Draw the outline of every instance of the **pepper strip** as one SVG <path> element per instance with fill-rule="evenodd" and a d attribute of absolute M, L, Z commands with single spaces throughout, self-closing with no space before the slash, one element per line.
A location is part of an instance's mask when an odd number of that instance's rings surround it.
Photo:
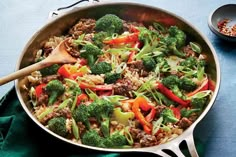
<path fill-rule="evenodd" d="M 173 101 L 177 102 L 178 103 L 184 107 L 188 107 L 188 106 L 190 102 L 190 100 L 184 100 L 175 95 L 175 94 L 161 83 L 157 83 L 157 87 L 156 87 L 160 92 Z"/>
<path fill-rule="evenodd" d="M 123 35 L 119 36 L 116 38 L 108 40 L 104 40 L 103 43 L 113 45 L 121 44 L 125 44 L 134 42 L 138 41 L 138 38 L 139 32 L 135 32 L 137 33 L 132 33 L 127 35 Z"/>
<path fill-rule="evenodd" d="M 142 113 L 140 111 L 140 107 L 141 103 L 143 106 L 143 104 L 147 105 L 149 103 L 144 99 L 146 98 L 141 97 L 137 97 L 134 102 L 132 108 L 133 113 L 134 111 L 135 116 L 143 127 L 145 132 L 148 134 L 152 133 L 151 132 L 152 124 L 146 120 Z"/>
<path fill-rule="evenodd" d="M 201 85 L 202 86 L 200 86 L 195 90 L 194 91 L 187 94 L 188 97 L 190 97 L 196 94 L 201 91 L 208 90 L 209 86 L 209 81 L 207 77 L 203 80 L 203 81 Z"/>

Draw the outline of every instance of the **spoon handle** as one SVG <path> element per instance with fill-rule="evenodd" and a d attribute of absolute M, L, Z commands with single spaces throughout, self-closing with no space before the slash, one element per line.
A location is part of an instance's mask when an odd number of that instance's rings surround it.
<path fill-rule="evenodd" d="M 28 75 L 33 72 L 37 70 L 41 69 L 45 67 L 50 66 L 51 63 L 45 62 L 44 60 L 42 61 L 41 61 L 37 63 L 31 65 L 19 70 L 12 73 L 8 75 L 1 78 L 0 79 L 0 85 L 2 85 L 14 80 L 21 77 Z"/>

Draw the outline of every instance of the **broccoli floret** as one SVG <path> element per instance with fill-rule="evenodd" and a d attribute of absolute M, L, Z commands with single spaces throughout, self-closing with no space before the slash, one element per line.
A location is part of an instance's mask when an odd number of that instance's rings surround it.
<path fill-rule="evenodd" d="M 167 61 L 164 57 L 157 57 L 156 59 L 157 65 L 156 63 L 156 67 L 158 67 L 160 72 L 169 72 L 170 68 L 170 66 Z"/>
<path fill-rule="evenodd" d="M 139 40 L 143 43 L 143 47 L 141 49 L 137 54 L 135 57 L 136 59 L 140 59 L 144 57 L 147 53 L 151 53 L 154 48 L 158 45 L 158 40 L 157 40 L 159 35 L 158 32 L 154 31 L 152 31 L 144 27 L 139 27 L 141 28 L 138 28 L 140 32 L 139 35 Z"/>
<path fill-rule="evenodd" d="M 187 117 L 187 118 L 193 114 L 193 113 L 197 113 L 201 111 L 202 110 L 198 108 L 196 109 L 188 109 L 184 108 L 182 109 L 181 110 L 181 117 Z"/>
<path fill-rule="evenodd" d="M 95 45 L 100 48 L 102 48 L 104 44 L 103 45 L 103 41 L 107 36 L 108 38 L 108 33 L 106 32 L 102 32 L 104 31 L 96 33 L 95 32 L 93 39 L 92 38 L 94 45 Z"/>
<path fill-rule="evenodd" d="M 95 62 L 96 61 L 98 56 L 104 53 L 96 46 L 92 44 L 87 44 L 85 45 L 84 45 L 80 52 L 80 57 L 87 59 L 88 64 L 91 68 L 92 64 L 93 66 Z"/>
<path fill-rule="evenodd" d="M 163 117 L 163 124 L 170 123 L 176 123 L 178 120 L 175 116 L 172 110 L 168 108 L 166 108 L 161 112 L 160 117 Z"/>
<path fill-rule="evenodd" d="M 179 88 L 184 90 L 188 92 L 190 92 L 196 89 L 197 85 L 196 83 L 192 81 L 192 79 L 186 77 L 182 77 L 184 78 L 180 79 Z"/>
<path fill-rule="evenodd" d="M 57 73 L 57 72 L 60 67 L 58 64 L 54 64 L 50 66 L 39 70 L 42 76 L 52 75 Z M 45 57 L 41 57 L 36 61 L 39 62 L 45 59 Z"/>
<path fill-rule="evenodd" d="M 103 142 L 102 142 L 105 147 L 112 148 L 116 148 L 121 147 L 127 145 L 127 141 L 126 137 L 118 132 L 113 133 L 111 136 L 110 136 L 106 138 L 103 139 Z"/>
<path fill-rule="evenodd" d="M 50 119 L 48 122 L 48 126 L 49 130 L 50 130 L 59 135 L 65 137 L 67 134 L 66 123 L 66 119 L 63 117 L 57 117 Z"/>
<path fill-rule="evenodd" d="M 54 64 L 50 66 L 42 69 L 41 68 L 40 72 L 42 75 L 43 76 L 51 75 L 56 74 L 60 66 L 58 64 Z"/>
<path fill-rule="evenodd" d="M 121 74 L 119 73 L 107 73 L 105 74 L 105 78 L 104 82 L 108 84 L 114 83 L 119 79 L 121 78 Z"/>
<path fill-rule="evenodd" d="M 176 75 L 170 75 L 162 79 L 162 81 L 163 85 L 167 87 L 173 91 L 173 93 L 177 95 L 178 97 L 183 98 L 184 98 L 184 96 L 182 92 L 181 92 L 179 88 L 180 80 Z"/>
<path fill-rule="evenodd" d="M 90 117 L 89 111 L 87 106 L 83 104 L 80 104 L 72 113 L 72 117 L 74 118 L 76 122 L 80 122 L 79 121 L 83 123 L 86 127 L 88 129 L 90 129 L 89 115 Z"/>
<path fill-rule="evenodd" d="M 206 67 L 207 65 L 207 64 L 206 60 L 202 59 L 201 58 L 198 62 L 198 65 L 201 67 Z"/>
<path fill-rule="evenodd" d="M 185 45 L 186 38 L 186 34 L 176 26 L 171 26 L 168 30 L 170 36 L 175 38 L 177 40 L 176 43 L 176 47 L 179 48 Z"/>
<path fill-rule="evenodd" d="M 87 131 L 86 131 L 82 137 L 82 143 L 86 145 L 98 147 L 101 147 L 102 143 L 102 139 L 99 135 L 95 130 L 89 130 Z"/>
<path fill-rule="evenodd" d="M 188 68 L 192 69 L 196 67 L 198 63 L 196 58 L 194 57 L 189 57 L 184 60 L 185 61 L 180 62 L 180 65 Z"/>
<path fill-rule="evenodd" d="M 92 67 L 91 65 L 91 70 L 92 74 L 104 74 L 110 72 L 112 69 L 112 67 L 110 63 L 104 62 L 100 62 L 96 64 L 95 63 Z"/>
<path fill-rule="evenodd" d="M 146 70 L 151 71 L 156 67 L 156 63 L 154 59 L 151 57 L 144 57 L 143 59 L 142 57 L 143 64 Z"/>
<path fill-rule="evenodd" d="M 199 97 L 201 98 L 196 97 L 194 98 L 192 98 L 191 103 L 191 104 L 193 108 L 198 108 L 202 110 L 207 103 L 208 102 L 208 98 L 206 97 Z"/>
<path fill-rule="evenodd" d="M 121 19 L 117 16 L 112 14 L 106 14 L 106 15 L 100 18 L 96 21 L 95 30 L 99 31 L 103 31 L 109 33 L 109 34 L 118 33 L 123 29 L 123 23 Z"/>
<path fill-rule="evenodd" d="M 185 57 L 185 53 L 184 53 L 177 48 L 178 40 L 174 37 L 167 37 L 166 39 L 167 49 L 175 55 L 179 57 Z"/>
<path fill-rule="evenodd" d="M 50 94 L 49 95 L 49 98 L 48 105 L 51 105 L 56 101 L 57 97 L 63 94 L 65 90 L 65 88 L 62 83 L 58 80 L 53 80 L 49 82 L 46 86 L 46 93 Z"/>
<path fill-rule="evenodd" d="M 168 50 L 176 55 L 180 57 L 185 57 L 185 53 L 184 53 L 178 49 L 182 48 L 181 47 L 185 45 L 186 35 L 184 32 L 177 27 L 176 26 L 172 26 L 168 29 L 169 37 L 168 35 L 165 39 L 165 42 L 167 45 Z"/>
<path fill-rule="evenodd" d="M 104 136 L 107 137 L 109 136 L 110 129 L 109 127 L 111 114 L 112 114 L 114 109 L 114 105 L 108 101 L 104 99 L 97 99 L 89 105 L 89 112 L 91 116 L 96 117 L 97 121 L 101 123 L 101 128 L 100 128 Z"/>

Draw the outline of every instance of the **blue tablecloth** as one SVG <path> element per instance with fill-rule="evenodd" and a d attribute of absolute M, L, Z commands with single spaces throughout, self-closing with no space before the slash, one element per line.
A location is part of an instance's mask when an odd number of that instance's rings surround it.
<path fill-rule="evenodd" d="M 195 1 L 185 0 L 172 0 L 168 1 L 164 0 L 129 0 L 132 2 L 136 2 L 150 5 L 162 8 L 170 11 L 184 18 L 198 28 L 211 42 L 216 50 L 220 62 L 222 77 L 221 87 L 218 96 L 214 105 L 203 121 L 201 121 L 195 130 L 195 137 L 199 138 L 201 143 L 204 145 L 204 156 L 209 157 L 220 157 L 225 156 L 230 157 L 234 157 L 236 153 L 236 126 L 234 123 L 236 116 L 236 94 L 235 90 L 236 84 L 236 44 L 223 41 L 216 37 L 209 29 L 207 25 L 208 15 L 215 9 L 222 5 L 236 2 L 235 0 L 199 0 Z M 54 10 L 60 7 L 67 6 L 77 1 L 75 0 L 62 0 L 58 1 L 54 0 L 26 0 L 22 1 L 14 0 L 1 0 L 0 5 L 0 77 L 8 74 L 14 71 L 17 60 L 21 53 L 21 52 L 25 45 L 34 33 L 47 22 L 48 14 L 51 10 Z M 0 98 L 13 86 L 13 82 L 12 82 L 0 87 Z M 86 2 L 81 4 L 86 6 Z"/>

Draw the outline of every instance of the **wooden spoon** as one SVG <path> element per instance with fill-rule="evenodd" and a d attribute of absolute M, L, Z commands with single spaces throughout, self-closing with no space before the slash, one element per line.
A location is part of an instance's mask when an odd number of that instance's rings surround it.
<path fill-rule="evenodd" d="M 65 44 L 69 39 L 68 37 L 67 39 L 63 40 L 52 52 L 48 57 L 41 61 L 26 67 L 10 74 L 1 78 L 0 79 L 0 85 L 2 85 L 18 78 L 28 75 L 33 72 L 52 65 L 55 64 L 64 63 L 74 63 L 78 60 L 77 59 L 73 57 L 67 52 Z"/>

